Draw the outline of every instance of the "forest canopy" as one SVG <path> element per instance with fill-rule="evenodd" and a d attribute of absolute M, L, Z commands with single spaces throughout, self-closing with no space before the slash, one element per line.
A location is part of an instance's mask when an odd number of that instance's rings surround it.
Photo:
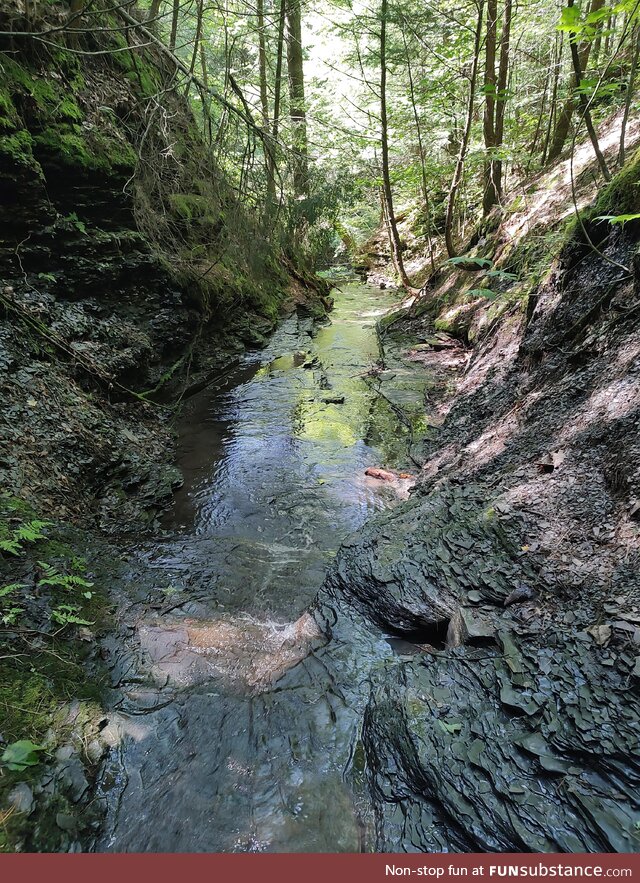
<path fill-rule="evenodd" d="M 599 121 L 619 109 L 624 115 L 616 166 L 624 161 L 626 120 L 635 108 L 633 97 L 640 42 L 638 0 L 607 4 L 604 0 L 562 4 L 549 0 L 440 0 L 418 5 L 401 0 L 334 0 L 321 4 L 291 0 L 171 0 L 146 0 L 108 5 L 76 0 L 65 6 L 29 1 L 11 31 L 14 44 L 27 35 L 49 51 L 61 44 L 79 53 L 92 51 L 71 46 L 72 39 L 109 30 L 119 42 L 114 51 L 151 45 L 176 67 L 171 86 L 185 91 L 218 162 L 246 202 L 259 207 L 269 229 L 285 228 L 287 238 L 306 243 L 320 263 L 328 263 L 340 242 L 349 251 L 384 222 L 399 279 L 408 287 L 396 217 L 410 210 L 432 262 L 445 251 L 453 258 L 475 224 L 503 202 L 505 192 L 570 149 L 577 138 L 590 137 L 603 179 L 613 174 L 601 152 L 596 131 Z"/>

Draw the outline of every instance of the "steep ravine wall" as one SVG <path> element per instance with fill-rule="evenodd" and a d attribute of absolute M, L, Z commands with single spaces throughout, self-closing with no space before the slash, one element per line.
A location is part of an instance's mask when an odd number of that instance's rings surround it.
<path fill-rule="evenodd" d="M 172 91 L 172 65 L 146 48 L 128 51 L 121 34 L 86 35 L 69 50 L 17 39 L 0 44 L 0 374 L 0 485 L 30 502 L 90 516 L 104 526 L 146 522 L 168 500 L 175 477 L 168 464 L 171 447 L 163 425 L 170 414 L 138 397 L 161 387 L 165 399 L 219 370 L 246 346 L 261 346 L 291 293 L 292 277 L 283 267 L 278 245 L 265 236 L 256 213 L 245 208 L 214 158 L 184 97 Z"/>

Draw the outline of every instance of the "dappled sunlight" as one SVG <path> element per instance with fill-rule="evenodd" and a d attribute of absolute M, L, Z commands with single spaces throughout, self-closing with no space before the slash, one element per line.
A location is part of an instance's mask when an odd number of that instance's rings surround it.
<path fill-rule="evenodd" d="M 576 209 L 582 210 L 593 200 L 599 185 L 595 174 L 586 180 L 580 179 L 582 173 L 593 166 L 595 158 L 591 142 L 587 139 L 577 144 L 573 153 L 573 158 L 562 161 L 534 179 L 535 191 L 512 194 L 516 201 L 511 217 L 502 224 L 503 238 L 509 243 L 517 243 L 537 226 L 545 226 L 552 222 L 556 224 L 573 214 Z M 601 150 L 612 159 L 619 145 L 622 116 L 621 111 L 600 127 L 599 140 Z M 640 120 L 632 119 L 628 121 L 627 138 L 630 143 L 636 143 L 640 137 Z M 575 190 L 575 205 L 572 190 L 572 178 Z M 524 200 L 524 208 L 517 207 Z"/>

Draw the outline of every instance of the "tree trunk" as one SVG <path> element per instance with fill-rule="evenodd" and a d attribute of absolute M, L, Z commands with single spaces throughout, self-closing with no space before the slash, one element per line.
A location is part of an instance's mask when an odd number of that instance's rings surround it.
<path fill-rule="evenodd" d="M 574 71 L 570 81 L 570 95 L 563 106 L 558 118 L 546 161 L 551 162 L 561 154 L 569 132 L 571 121 L 575 108 L 576 102 L 573 94 L 578 85 L 575 78 L 575 64 Z M 589 40 L 583 42 L 581 48 L 575 47 L 579 57 L 579 66 L 582 73 L 586 70 L 593 42 Z M 605 0 L 591 0 L 589 12 L 596 12 L 604 6 Z M 573 0 L 568 5 L 573 6 Z M 570 41 L 572 47 L 576 44 Z M 573 48 L 571 52 L 573 58 Z"/>
<path fill-rule="evenodd" d="M 172 52 L 175 51 L 177 37 L 177 33 L 180 5 L 180 0 L 173 0 L 173 6 L 171 27 L 169 43 L 169 48 Z"/>
<path fill-rule="evenodd" d="M 542 165 L 545 164 L 550 141 L 554 125 L 557 108 L 557 98 L 560 72 L 562 49 L 562 33 L 556 37 L 554 59 L 554 77 L 548 123 L 541 158 Z"/>
<path fill-rule="evenodd" d="M 625 103 L 625 107 L 621 126 L 620 143 L 619 147 L 618 162 L 621 167 L 624 163 L 625 159 L 625 148 L 626 128 L 635 84 L 635 80 L 640 50 L 640 26 L 636 25 L 632 33 L 632 55 L 630 72 Z"/>
<path fill-rule="evenodd" d="M 266 133 L 268 132 L 269 124 L 269 115 L 267 85 L 266 62 L 266 46 L 265 33 L 264 10 L 264 0 L 257 0 L 257 5 L 256 9 L 258 29 L 258 47 L 260 96 L 263 125 Z"/>
<path fill-rule="evenodd" d="M 478 0 L 478 14 L 474 45 L 474 54 L 471 71 L 466 120 L 458 154 L 456 165 L 448 196 L 445 223 L 445 243 L 449 257 L 456 257 L 456 252 L 453 240 L 453 224 L 456 195 L 459 188 L 463 173 L 466 154 L 473 120 L 474 105 L 481 41 L 484 5 L 484 0 Z"/>
<path fill-rule="evenodd" d="M 509 65 L 510 42 L 512 15 L 512 0 L 505 0 L 503 26 L 500 47 L 500 60 L 497 85 L 495 133 L 495 143 L 496 149 L 501 149 L 504 138 L 504 127 L 507 93 Z M 502 181 L 503 163 L 500 158 L 494 157 L 492 161 L 491 179 L 497 202 L 501 201 L 503 186 Z"/>
<path fill-rule="evenodd" d="M 486 215 L 497 200 L 497 195 L 492 175 L 493 167 L 492 161 L 494 149 L 496 145 L 495 136 L 496 74 L 495 68 L 496 56 L 497 18 L 498 13 L 497 0 L 487 0 L 486 21 L 484 86 L 485 104 L 483 120 L 483 127 L 485 151 L 483 205 L 483 214 Z"/>
<path fill-rule="evenodd" d="M 596 131 L 593 125 L 587 98 L 584 92 L 578 91 L 579 103 L 590 139 L 601 171 L 606 181 L 610 180 L 611 176 L 603 156 L 600 149 Z M 580 89 L 582 74 L 579 52 L 575 39 L 571 39 L 570 43 L 571 55 L 574 73 L 575 84 L 576 90 Z M 567 8 L 571 8 L 575 0 L 567 0 Z"/>
<path fill-rule="evenodd" d="M 390 245 L 396 268 L 403 286 L 410 288 L 411 286 L 404 267 L 401 244 L 393 207 L 393 199 L 390 176 L 388 136 L 388 124 L 386 90 L 387 79 L 386 58 L 386 33 L 388 0 L 381 1 L 380 52 L 380 109 L 381 131 L 381 165 L 384 199 L 386 208 Z"/>
<path fill-rule="evenodd" d="M 158 24 L 157 19 L 159 15 L 161 0 L 151 0 L 146 21 L 149 28 L 155 33 L 157 32 L 157 26 Z"/>
<path fill-rule="evenodd" d="M 286 0 L 280 0 L 276 62 L 273 105 L 272 138 L 272 152 L 268 158 L 267 173 L 267 208 L 268 212 L 275 204 L 275 152 L 277 147 L 282 88 L 282 75 L 284 48 L 284 38 L 286 7 Z"/>
<path fill-rule="evenodd" d="M 193 76 L 195 69 L 201 41 L 203 20 L 203 11 L 204 0 L 199 0 L 197 8 L 197 15 L 196 30 L 194 38 L 194 42 L 190 67 L 190 72 Z M 190 83 L 186 86 L 188 95 Z"/>
<path fill-rule="evenodd" d="M 409 51 L 404 32 L 403 33 L 403 41 L 409 81 L 411 101 L 418 142 L 420 160 L 421 176 L 422 194 L 425 206 L 427 229 L 427 244 L 432 272 L 435 272 L 435 267 L 431 229 L 431 215 L 430 204 L 425 163 L 425 149 L 422 134 L 422 128 L 416 102 L 413 72 Z"/>
<path fill-rule="evenodd" d="M 301 0 L 287 0 L 286 7 L 287 29 L 287 55 L 289 79 L 290 114 L 293 131 L 294 161 L 293 180 L 295 196 L 307 196 L 309 187 L 308 158 L 304 85 L 301 14 Z"/>
<path fill-rule="evenodd" d="M 526 166 L 526 174 L 528 175 L 536 153 L 543 123 L 550 80 L 552 67 L 547 68 L 538 118 L 533 138 L 528 149 L 529 155 Z"/>

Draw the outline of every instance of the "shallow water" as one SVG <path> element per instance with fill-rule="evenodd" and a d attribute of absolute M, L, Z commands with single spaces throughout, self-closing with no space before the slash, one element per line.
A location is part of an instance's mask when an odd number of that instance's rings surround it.
<path fill-rule="evenodd" d="M 239 368 L 188 403 L 180 428 L 179 461 L 185 481 L 166 520 L 164 536 L 135 550 L 130 577 L 134 602 L 124 609 L 130 629 L 118 655 L 118 697 L 108 734 L 114 747 L 103 785 L 109 804 L 109 825 L 97 848 L 120 851 L 359 851 L 370 847 L 368 804 L 358 784 L 358 727 L 371 669 L 394 655 L 393 641 L 364 626 L 354 626 L 328 644 L 306 612 L 340 543 L 377 510 L 396 504 L 407 495 L 411 481 L 382 482 L 364 475 L 366 467 L 411 468 L 408 424 L 377 390 L 381 351 L 374 323 L 394 302 L 390 295 L 362 285 L 350 285 L 338 292 L 330 323 L 319 325 L 293 316 L 282 324 L 265 351 L 248 356 Z M 397 359 L 384 388 L 416 411 L 422 399 L 424 378 Z"/>

